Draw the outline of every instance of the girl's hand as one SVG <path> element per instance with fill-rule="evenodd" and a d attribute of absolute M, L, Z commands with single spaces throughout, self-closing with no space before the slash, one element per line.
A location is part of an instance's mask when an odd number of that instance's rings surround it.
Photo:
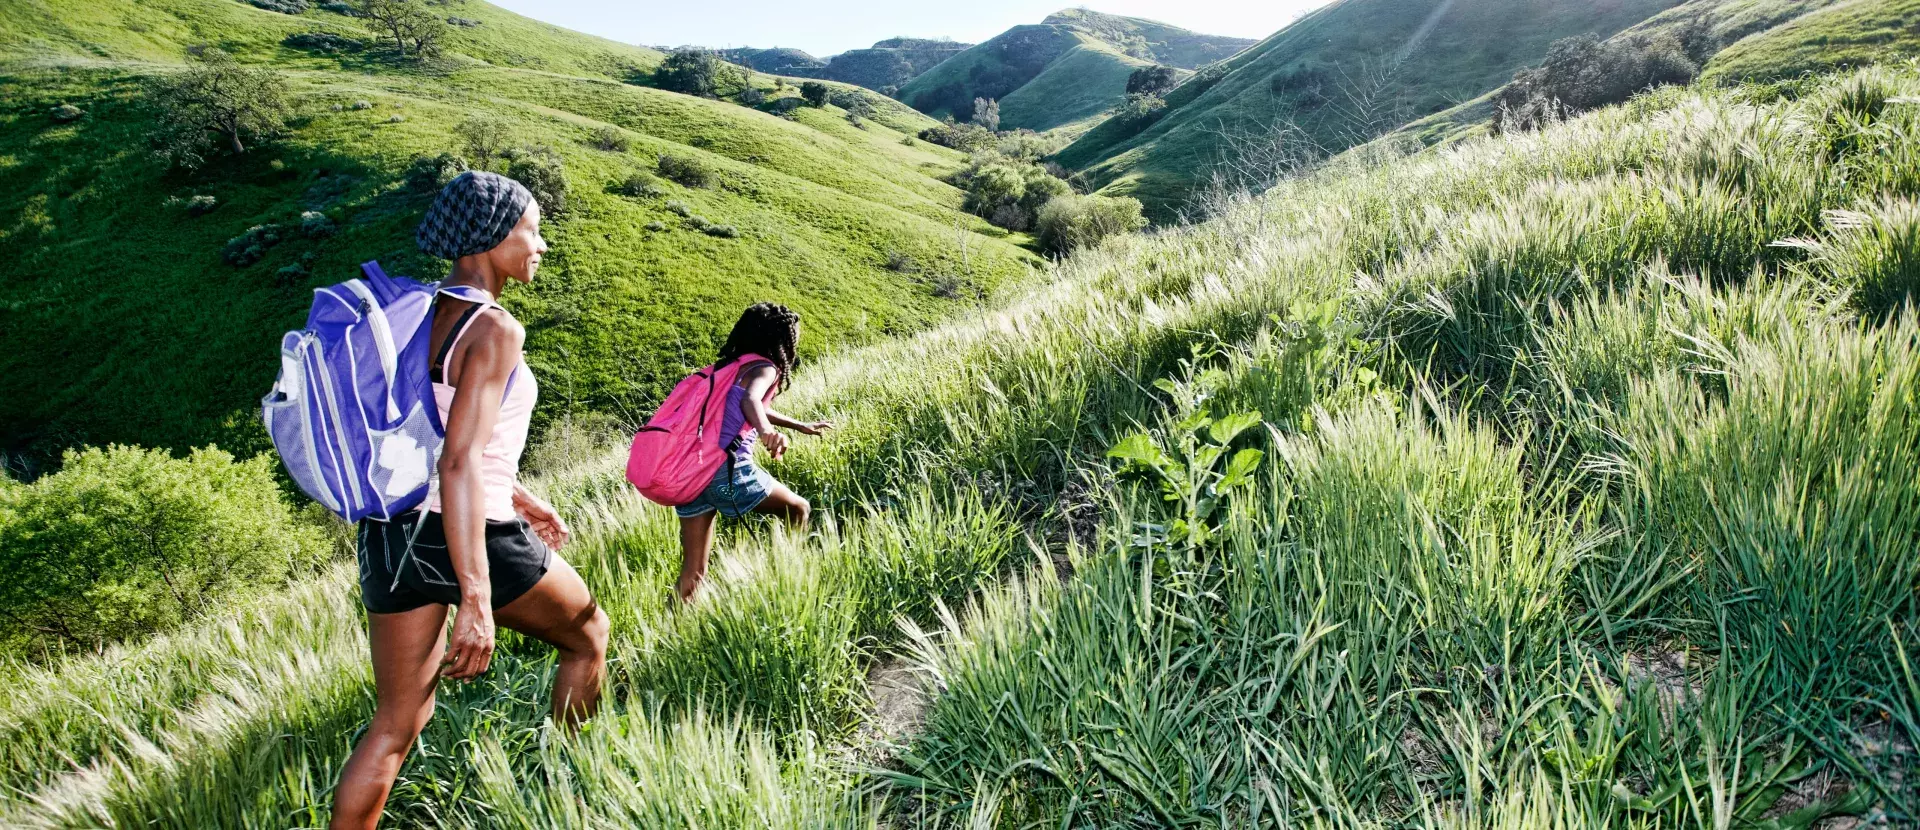
<path fill-rule="evenodd" d="M 537 537 L 551 550 L 557 552 L 561 550 L 570 538 L 570 528 L 551 505 L 536 497 L 516 494 L 515 505 L 516 510 L 527 522 Z"/>
<path fill-rule="evenodd" d="M 811 436 L 818 435 L 826 431 L 833 429 L 834 425 L 829 421 L 819 421 L 797 426 L 798 431 Z"/>
<path fill-rule="evenodd" d="M 778 460 L 784 455 L 789 443 L 787 437 L 775 430 L 767 430 L 762 434 L 760 439 L 764 444 L 773 459 Z"/>

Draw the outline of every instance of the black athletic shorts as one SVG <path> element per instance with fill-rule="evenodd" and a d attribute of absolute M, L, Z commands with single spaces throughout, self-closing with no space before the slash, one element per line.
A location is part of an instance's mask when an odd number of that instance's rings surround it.
<path fill-rule="evenodd" d="M 358 536 L 358 561 L 363 604 L 372 613 L 401 613 L 431 604 L 458 605 L 460 592 L 451 561 L 440 513 L 415 511 L 386 522 L 368 519 L 361 521 Z M 486 522 L 486 539 L 493 608 L 500 608 L 530 591 L 548 571 L 551 552 L 522 518 L 510 522 Z M 402 558 L 417 521 L 425 521 L 414 538 L 411 555 Z M 397 583 L 394 569 L 400 568 Z"/>

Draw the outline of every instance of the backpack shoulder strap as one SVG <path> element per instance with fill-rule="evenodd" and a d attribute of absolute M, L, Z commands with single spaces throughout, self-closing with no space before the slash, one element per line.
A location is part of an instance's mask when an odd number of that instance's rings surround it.
<path fill-rule="evenodd" d="M 450 330 L 430 365 L 430 377 L 433 382 L 445 384 L 444 375 L 445 365 L 454 347 L 470 326 L 479 312 L 489 307 L 491 304 L 471 303 Z"/>

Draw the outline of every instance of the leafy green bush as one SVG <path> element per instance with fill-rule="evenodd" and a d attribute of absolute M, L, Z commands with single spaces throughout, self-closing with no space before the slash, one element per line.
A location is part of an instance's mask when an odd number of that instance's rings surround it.
<path fill-rule="evenodd" d="M 408 189 L 423 193 L 437 192 L 461 173 L 469 169 L 466 159 L 454 154 L 445 152 L 430 156 L 416 156 L 405 170 L 402 178 Z"/>
<path fill-rule="evenodd" d="M 767 99 L 766 91 L 756 86 L 748 86 L 739 93 L 738 100 L 743 105 L 756 107 L 765 103 Z"/>
<path fill-rule="evenodd" d="M 322 239 L 336 234 L 337 228 L 333 220 L 325 214 L 317 211 L 306 211 L 301 214 L 301 227 L 302 235 L 311 239 Z"/>
<path fill-rule="evenodd" d="M 276 224 L 264 224 L 251 227 L 244 233 L 228 240 L 222 250 L 222 260 L 235 267 L 244 267 L 254 264 L 265 257 L 266 250 L 278 244 L 282 239 L 282 228 Z"/>
<path fill-rule="evenodd" d="M 525 185 L 539 203 L 543 214 L 551 216 L 565 213 L 568 208 L 568 186 L 561 157 L 551 147 L 539 146 L 509 150 L 507 175 Z"/>
<path fill-rule="evenodd" d="M 1125 91 L 1129 94 L 1161 95 L 1175 86 L 1177 82 L 1177 71 L 1171 66 L 1156 65 L 1137 69 L 1129 75 Z"/>
<path fill-rule="evenodd" d="M 603 151 L 624 153 L 630 149 L 630 140 L 623 131 L 610 126 L 602 126 L 594 130 L 589 141 L 590 146 Z"/>
<path fill-rule="evenodd" d="M 851 116 L 870 117 L 875 110 L 872 104 L 862 92 L 851 90 L 838 90 L 831 93 L 828 100 L 834 105 L 843 109 Z"/>
<path fill-rule="evenodd" d="M 505 155 L 516 139 L 516 133 L 511 123 L 502 118 L 486 114 L 476 114 L 465 119 L 454 127 L 454 134 L 462 140 L 468 158 L 473 159 L 473 169 L 488 170 L 495 159 Z M 357 102 L 355 108 L 362 108 Z"/>
<path fill-rule="evenodd" d="M 184 199 L 178 196 L 170 197 L 164 203 L 166 207 L 183 209 L 191 217 L 197 217 L 205 214 L 217 208 L 219 203 L 216 197 L 209 195 L 194 195 Z"/>
<path fill-rule="evenodd" d="M 664 204 L 665 209 L 684 218 L 690 218 L 694 215 L 692 207 L 684 202 L 677 200 L 669 200 Z"/>
<path fill-rule="evenodd" d="M 1672 34 L 1649 37 L 1603 41 L 1592 34 L 1566 38 L 1552 44 L 1542 66 L 1520 70 L 1495 97 L 1495 131 L 1534 129 L 1545 123 L 1623 101 L 1643 90 L 1662 85 L 1688 83 L 1698 74 L 1699 68 L 1688 56 L 1686 46 Z"/>
<path fill-rule="evenodd" d="M 366 44 L 357 39 L 329 32 L 322 31 L 291 34 L 282 40 L 282 45 L 295 49 L 322 54 L 356 53 L 365 49 Z"/>
<path fill-rule="evenodd" d="M 825 106 L 828 102 L 830 90 L 825 84 L 817 81 L 805 81 L 800 86 L 801 96 L 807 104 L 816 108 Z"/>
<path fill-rule="evenodd" d="M 63 103 L 50 110 L 50 117 L 56 123 L 69 123 L 83 118 L 86 112 L 71 104 Z"/>
<path fill-rule="evenodd" d="M 637 198 L 653 198 L 664 194 L 665 190 L 654 175 L 645 171 L 635 171 L 630 174 L 617 186 L 616 191 L 622 195 Z"/>
<path fill-rule="evenodd" d="M 1050 253 L 1063 254 L 1094 245 L 1109 237 L 1139 230 L 1147 224 L 1139 201 L 1130 197 L 1063 195 L 1050 200 L 1040 209 L 1036 224 L 1041 245 Z"/>
<path fill-rule="evenodd" d="M 239 598 L 277 589 L 291 576 L 312 570 L 326 556 L 327 542 L 318 528 L 297 522 L 275 483 L 271 458 L 263 455 L 242 463 L 210 446 L 179 460 L 160 450 L 116 446 L 67 452 L 63 469 L 31 484 L 0 487 L 0 567 L 9 577 L 0 581 L 0 649 L 17 653 L 43 647 L 93 647 L 173 626 Z"/>
<path fill-rule="evenodd" d="M 712 184 L 713 174 L 706 166 L 694 158 L 669 154 L 661 154 L 657 161 L 657 170 L 661 176 L 689 188 L 706 188 Z"/>
<path fill-rule="evenodd" d="M 675 51 L 654 71 L 653 80 L 658 89 L 709 98 L 735 95 L 748 84 L 746 70 L 722 60 L 716 55 L 706 50 L 688 48 Z"/>
<path fill-rule="evenodd" d="M 1049 174 L 1041 166 L 1033 164 L 1017 164 L 1004 161 L 989 161 L 983 165 L 961 173 L 961 183 L 968 192 L 962 208 L 986 219 L 997 226 L 1018 231 L 1029 229 L 1042 206 L 1055 197 L 1072 194 L 1072 188 L 1065 182 Z"/>
<path fill-rule="evenodd" d="M 949 118 L 947 122 L 937 126 L 924 129 L 917 135 L 920 139 L 937 145 L 968 152 L 979 152 L 993 147 L 996 140 L 993 133 L 977 125 L 955 123 Z"/>
<path fill-rule="evenodd" d="M 740 235 L 736 228 L 731 225 L 710 223 L 701 228 L 702 232 L 710 236 L 725 238 L 736 238 Z"/>
<path fill-rule="evenodd" d="M 308 8 L 308 0 L 246 0 L 250 5 L 265 10 L 291 15 L 303 14 Z"/>

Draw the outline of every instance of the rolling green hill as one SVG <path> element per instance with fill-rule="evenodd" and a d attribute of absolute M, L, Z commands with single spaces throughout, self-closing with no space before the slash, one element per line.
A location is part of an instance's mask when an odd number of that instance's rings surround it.
<path fill-rule="evenodd" d="M 570 207 L 547 226 L 553 248 L 536 284 L 504 298 L 530 329 L 529 358 L 543 378 L 542 420 L 585 409 L 638 420 L 668 382 L 705 357 L 740 307 L 758 298 L 788 301 L 808 318 L 807 353 L 919 328 L 1021 277 L 1036 260 L 1005 234 L 958 210 L 963 194 L 938 179 L 963 163 L 957 153 L 904 139 L 932 122 L 902 105 L 869 93 L 874 113 L 856 124 L 835 108 L 802 108 L 789 116 L 635 85 L 661 59 L 660 53 L 564 31 L 470 0 L 447 9 L 476 24 L 452 28 L 447 57 L 426 67 L 397 66 L 378 49 L 322 56 L 281 45 L 288 34 L 322 32 L 367 39 L 356 20 L 316 9 L 294 17 L 227 0 L 108 0 L 83 4 L 26 0 L 0 7 L 0 258 L 8 262 L 8 288 L 0 302 L 0 450 L 32 459 L 80 443 L 128 442 L 176 448 L 214 442 L 245 455 L 263 445 L 253 406 L 272 381 L 279 332 L 301 324 L 310 287 L 354 277 L 358 262 L 377 257 L 397 272 L 436 277 L 445 266 L 415 253 L 411 232 L 431 194 L 403 183 L 414 157 L 461 150 L 452 128 L 476 112 L 506 119 L 524 144 L 550 146 L 565 163 Z M 188 50 L 207 43 L 284 72 L 296 112 L 280 141 L 191 174 L 165 168 L 144 150 L 154 118 L 146 83 L 176 71 Z M 631 198 L 614 187 L 664 152 L 695 159 L 714 172 L 715 186 L 693 189 L 662 181 L 663 194 Z M 243 268 L 222 261 L 226 242 L 262 225 L 279 225 L 285 240 Z M 312 239 L 294 231 L 306 211 L 327 215 L 337 234 Z M 675 209 L 736 229 L 734 238 L 698 233 Z M 196 195 L 219 205 L 203 216 L 178 206 Z M 609 129 L 627 149 L 597 150 L 595 133 Z M 67 123 L 52 114 L 63 103 L 85 113 Z"/>
<path fill-rule="evenodd" d="M 1126 77 L 1135 69 L 1157 63 L 1187 69 L 1233 54 L 1252 42 L 1241 39 L 1203 35 L 1152 21 L 1101 14 L 1082 9 L 1059 12 L 1039 24 L 1017 26 L 942 63 L 900 89 L 897 98 L 932 116 L 967 120 L 976 97 L 1001 100 L 1001 128 L 1045 130 L 1098 115 L 1124 98 Z"/>
<path fill-rule="evenodd" d="M 722 50 L 722 55 L 728 60 L 759 71 L 798 77 L 837 81 L 864 87 L 890 95 L 922 73 L 972 46 L 950 40 L 897 37 L 876 42 L 871 48 L 851 50 L 825 58 L 816 58 L 801 50 L 789 48 L 752 49 L 744 48 Z"/>
<path fill-rule="evenodd" d="M 1920 55 L 1920 3 L 1913 0 L 1842 0 L 1726 47 L 1704 68 L 1703 77 L 1714 82 L 1767 81 L 1873 63 L 1895 57 Z"/>
<path fill-rule="evenodd" d="M 1157 221 L 1174 219 L 1238 138 L 1257 139 L 1297 129 L 1296 143 L 1327 155 L 1367 141 L 1417 118 L 1444 110 L 1502 85 L 1518 68 L 1538 59 L 1552 41 L 1581 32 L 1608 36 L 1677 4 L 1679 0 L 1474 0 L 1339 0 L 1306 16 L 1275 35 L 1224 62 L 1224 75 L 1202 74 L 1166 95 L 1168 107 L 1149 125 L 1108 120 L 1056 155 L 1060 164 L 1083 171 L 1107 194 L 1139 197 Z"/>
<path fill-rule="evenodd" d="M 1707 48 L 1716 52 L 1745 41 L 1768 42 L 1777 28 L 1812 12 L 1839 4 L 1854 6 L 1844 0 L 1690 0 L 1615 35 L 1610 41 L 1629 41 L 1667 34 L 1679 35 L 1698 26 L 1711 38 Z M 1498 89 L 1439 113 L 1413 121 L 1388 136 L 1388 141 L 1407 136 L 1428 146 L 1482 133 L 1494 117 L 1494 102 Z M 1730 80 L 1735 77 L 1715 68 L 1724 63 L 1715 55 L 1702 70 L 1704 74 Z M 1752 51 L 1744 48 L 1731 50 L 1734 55 Z M 1849 28 L 1854 32 L 1868 32 L 1868 28 Z M 1763 50 L 1754 54 L 1771 55 L 1770 51 Z M 1784 66 L 1784 59 L 1772 62 Z"/>

